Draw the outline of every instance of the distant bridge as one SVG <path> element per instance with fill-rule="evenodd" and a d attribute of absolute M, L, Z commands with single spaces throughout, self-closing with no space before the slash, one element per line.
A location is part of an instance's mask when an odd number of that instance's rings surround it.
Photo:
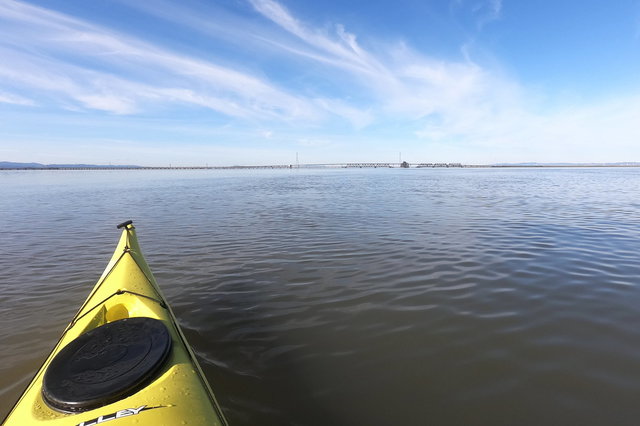
<path fill-rule="evenodd" d="M 412 164 L 407 162 L 397 163 L 387 163 L 365 162 L 359 163 L 339 163 L 317 164 L 307 164 L 296 166 L 291 166 L 294 168 L 368 168 L 415 168 L 438 167 L 470 167 L 459 163 L 416 163 Z"/>
<path fill-rule="evenodd" d="M 347 163 L 343 165 L 340 165 L 344 168 L 389 168 L 400 167 L 400 164 L 384 163 Z"/>
<path fill-rule="evenodd" d="M 446 168 L 453 167 L 467 167 L 469 166 L 465 166 L 460 163 L 420 163 L 415 165 L 412 167 L 421 168 L 427 168 L 446 167 Z"/>
<path fill-rule="evenodd" d="M 477 166 L 466 166 L 459 163 L 417 163 L 411 164 L 406 162 L 400 163 L 355 162 L 353 163 L 330 163 L 308 164 L 264 165 L 245 165 L 223 166 L 83 166 L 77 166 L 27 167 L 8 167 L 0 168 L 0 170 L 65 170 L 69 171 L 92 170 L 199 170 L 228 170 L 251 169 L 292 169 L 303 168 L 307 169 L 320 168 L 422 168 L 479 167 Z"/>

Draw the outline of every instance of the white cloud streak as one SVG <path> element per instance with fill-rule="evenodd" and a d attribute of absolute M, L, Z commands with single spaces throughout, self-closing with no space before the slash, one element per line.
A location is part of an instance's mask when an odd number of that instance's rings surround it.
<path fill-rule="evenodd" d="M 37 104 L 32 100 L 26 98 L 22 96 L 4 92 L 0 92 L 0 103 L 12 104 L 16 105 L 27 106 L 34 106 Z"/>
<path fill-rule="evenodd" d="M 477 23 L 478 29 L 481 30 L 488 24 L 501 18 L 502 8 L 502 0 L 488 0 L 488 2 L 481 7 L 478 12 Z"/>
<path fill-rule="evenodd" d="M 640 136 L 640 127 L 634 118 L 640 111 L 640 96 L 630 96 L 588 103 L 578 106 L 564 105 L 547 112 L 539 102 L 539 95 L 513 80 L 484 68 L 470 61 L 469 54 L 460 62 L 433 59 L 416 52 L 402 44 L 391 46 L 389 57 L 373 56 L 358 45 L 356 38 L 338 26 L 334 35 L 307 28 L 299 22 L 282 6 L 272 0 L 250 0 L 257 11 L 307 45 L 309 49 L 301 52 L 292 47 L 289 51 L 348 72 L 376 98 L 374 105 L 369 111 L 370 120 L 406 120 L 418 125 L 415 135 L 428 143 L 470 146 L 472 151 L 490 150 L 495 161 L 508 161 L 522 153 L 529 153 L 539 160 L 570 161 L 575 158 L 584 161 L 639 161 L 640 148 L 636 142 Z M 484 23 L 500 18 L 503 6 L 501 0 L 491 0 L 482 4 L 478 13 Z M 603 153 L 602 148 L 606 144 L 609 152 Z"/>
<path fill-rule="evenodd" d="M 413 51 L 405 45 L 400 43 L 389 46 L 385 50 L 392 53 L 386 57 L 376 56 L 368 52 L 358 44 L 356 36 L 347 32 L 343 26 L 337 25 L 333 35 L 308 28 L 297 20 L 282 6 L 273 0 L 250 0 L 257 11 L 305 44 L 308 49 L 302 50 L 297 46 L 282 46 L 288 51 L 347 72 L 356 84 L 365 88 L 379 114 L 396 114 L 414 120 L 436 112 L 451 110 L 458 104 L 467 103 L 470 97 L 479 96 L 481 92 L 488 89 L 488 78 L 480 67 L 470 62 L 450 62 L 431 59 Z M 369 117 L 374 114 L 369 107 Z"/>
<path fill-rule="evenodd" d="M 321 31 L 310 28 L 297 20 L 285 7 L 272 0 L 249 0 L 257 12 L 261 14 L 317 51 L 325 54 L 320 56 L 316 53 L 310 52 L 300 52 L 304 55 L 357 73 L 375 77 L 379 79 L 384 76 L 388 76 L 388 71 L 384 65 L 378 61 L 376 57 L 367 52 L 359 46 L 356 36 L 346 31 L 342 25 L 335 25 L 335 38 L 330 37 Z"/>
<path fill-rule="evenodd" d="M 86 107 L 121 114 L 129 114 L 138 111 L 145 102 L 179 102 L 205 107 L 233 117 L 260 119 L 318 119 L 320 114 L 311 102 L 291 94 L 260 78 L 225 67 L 180 55 L 130 37 L 110 31 L 61 14 L 15 1 L 9 0 L 0 3 L 0 19 L 21 28 L 20 34 L 12 34 L 12 38 L 21 38 L 26 46 L 37 46 L 37 53 L 6 42 L 3 48 L 5 55 L 12 58 L 0 64 L 0 75 L 9 80 L 40 90 L 53 92 L 73 100 Z M 74 55 L 100 63 L 100 70 L 77 65 L 69 57 Z M 128 73 L 123 72 L 122 67 L 129 67 Z M 129 78 L 113 76 L 129 74 Z M 148 80 L 151 75 L 154 81 L 149 83 L 144 80 Z M 46 60 L 40 52 L 46 53 Z"/>
<path fill-rule="evenodd" d="M 493 21 L 501 19 L 503 7 L 503 0 L 474 0 L 470 2 L 461 0 L 452 0 L 450 4 L 450 12 L 459 12 L 463 11 L 471 14 L 473 20 L 475 20 L 475 26 L 478 31 L 482 31 L 486 25 Z"/>

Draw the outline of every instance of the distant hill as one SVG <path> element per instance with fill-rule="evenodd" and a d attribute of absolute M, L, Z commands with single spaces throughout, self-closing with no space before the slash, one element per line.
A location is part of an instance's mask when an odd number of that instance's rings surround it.
<path fill-rule="evenodd" d="M 0 162 L 0 168 L 42 168 L 46 167 L 42 164 L 38 163 L 24 163 L 4 162 Z"/>
<path fill-rule="evenodd" d="M 0 161 L 0 169 L 22 169 L 26 168 L 31 169 L 64 168 L 94 168 L 98 169 L 103 168 L 140 168 L 140 166 L 132 165 L 103 165 L 81 164 L 52 164 L 30 163 L 24 163 Z"/>

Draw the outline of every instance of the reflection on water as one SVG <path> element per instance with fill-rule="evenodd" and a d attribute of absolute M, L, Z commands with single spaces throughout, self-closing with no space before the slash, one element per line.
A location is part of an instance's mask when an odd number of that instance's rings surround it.
<path fill-rule="evenodd" d="M 377 170 L 197 171 L 0 172 L 0 220 L 5 230 L 0 248 L 0 341 L 0 415 L 9 409 L 101 273 L 118 239 L 115 223 L 134 218 L 143 251 L 198 357 L 232 425 L 443 425 L 638 424 L 640 384 L 640 258 L 640 169 L 517 169 Z"/>

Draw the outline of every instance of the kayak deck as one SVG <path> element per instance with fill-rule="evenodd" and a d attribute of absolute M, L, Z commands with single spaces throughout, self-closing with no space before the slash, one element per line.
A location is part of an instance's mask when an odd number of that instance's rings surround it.
<path fill-rule="evenodd" d="M 7 418 L 5 425 L 34 425 L 41 424 L 90 426 L 113 421 L 113 426 L 138 425 L 223 425 L 227 424 L 211 389 L 170 308 L 165 301 L 141 252 L 132 222 L 126 222 L 118 245 L 106 269 L 86 300 L 65 330 L 57 344 Z M 169 353 L 152 375 L 133 393 L 113 402 L 79 412 L 71 413 L 51 408 L 42 396 L 43 380 L 49 367 L 56 356 L 77 338 L 92 330 L 129 318 L 147 318 L 162 321 L 171 339 Z M 83 383 L 72 383 L 82 390 Z"/>

